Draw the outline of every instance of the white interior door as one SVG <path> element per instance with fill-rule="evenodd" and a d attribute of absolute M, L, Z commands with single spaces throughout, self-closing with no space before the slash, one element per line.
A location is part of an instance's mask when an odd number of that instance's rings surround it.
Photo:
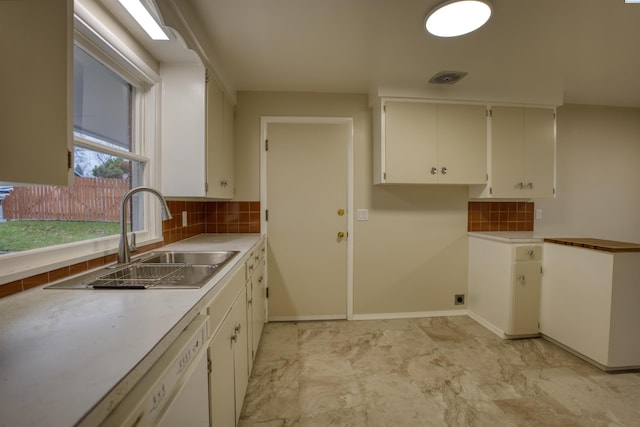
<path fill-rule="evenodd" d="M 267 272 L 269 292 L 268 311 L 270 320 L 342 319 L 348 317 L 350 301 L 348 290 L 350 268 L 348 264 L 348 233 L 351 221 L 349 195 L 350 153 L 352 126 L 350 121 L 340 120 L 336 122 L 287 123 L 275 122 L 266 124 L 266 137 L 268 141 L 268 150 L 266 154 L 266 204 L 268 211 L 266 226 L 268 238 L 267 257 Z"/>

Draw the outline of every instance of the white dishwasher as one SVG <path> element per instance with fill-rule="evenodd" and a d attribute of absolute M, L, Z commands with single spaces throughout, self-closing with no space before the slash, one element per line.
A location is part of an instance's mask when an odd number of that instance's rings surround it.
<path fill-rule="evenodd" d="M 198 315 L 159 359 L 101 425 L 131 427 L 135 426 L 200 427 L 209 425 L 209 407 L 206 347 L 208 316 Z"/>

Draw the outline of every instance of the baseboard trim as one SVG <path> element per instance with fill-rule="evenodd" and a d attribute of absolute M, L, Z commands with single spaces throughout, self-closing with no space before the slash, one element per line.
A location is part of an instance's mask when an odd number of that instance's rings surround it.
<path fill-rule="evenodd" d="M 468 315 L 470 318 L 498 336 L 503 339 L 507 338 L 506 334 L 501 330 L 472 311 L 468 311 Z"/>
<path fill-rule="evenodd" d="M 281 316 L 269 317 L 268 322 L 280 322 L 303 321 L 313 321 L 336 320 L 347 320 L 346 314 L 342 315 L 321 315 L 299 316 Z"/>
<path fill-rule="evenodd" d="M 353 320 L 385 320 L 400 319 L 419 318 L 438 317 L 461 316 L 467 315 L 467 310 L 450 310 L 446 311 L 413 312 L 395 313 L 384 313 L 362 314 L 353 314 Z"/>

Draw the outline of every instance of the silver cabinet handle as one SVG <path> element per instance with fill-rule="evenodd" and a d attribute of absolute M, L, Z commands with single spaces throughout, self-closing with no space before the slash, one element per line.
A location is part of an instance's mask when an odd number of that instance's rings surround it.
<path fill-rule="evenodd" d="M 441 172 L 444 176 L 447 172 L 447 168 L 443 166 L 441 169 Z"/>
<path fill-rule="evenodd" d="M 524 185 L 524 183 L 522 182 L 518 182 L 516 186 L 519 189 L 523 189 Z"/>
<path fill-rule="evenodd" d="M 437 169 L 436 167 L 432 167 L 431 170 L 431 174 L 434 175 L 437 173 Z"/>
<path fill-rule="evenodd" d="M 523 285 L 526 281 L 525 275 L 520 275 L 519 274 L 518 279 Z"/>
<path fill-rule="evenodd" d="M 527 184 L 527 188 L 529 189 L 533 189 L 533 184 L 534 183 L 530 182 Z"/>
<path fill-rule="evenodd" d="M 529 257 L 533 257 L 534 253 L 533 249 L 529 249 L 527 252 L 527 254 Z"/>

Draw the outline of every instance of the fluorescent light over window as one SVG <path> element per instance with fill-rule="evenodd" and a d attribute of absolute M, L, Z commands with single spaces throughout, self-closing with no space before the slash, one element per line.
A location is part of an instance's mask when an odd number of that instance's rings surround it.
<path fill-rule="evenodd" d="M 489 19 L 492 13 L 491 6 L 488 1 L 482 0 L 450 0 L 439 5 L 428 13 L 425 19 L 425 28 L 431 34 L 440 37 L 454 37 L 469 33 L 483 26 Z"/>
<path fill-rule="evenodd" d="M 169 38 L 149 12 L 142 4 L 139 0 L 118 0 L 125 8 L 128 12 L 138 23 L 153 40 L 169 40 Z"/>

